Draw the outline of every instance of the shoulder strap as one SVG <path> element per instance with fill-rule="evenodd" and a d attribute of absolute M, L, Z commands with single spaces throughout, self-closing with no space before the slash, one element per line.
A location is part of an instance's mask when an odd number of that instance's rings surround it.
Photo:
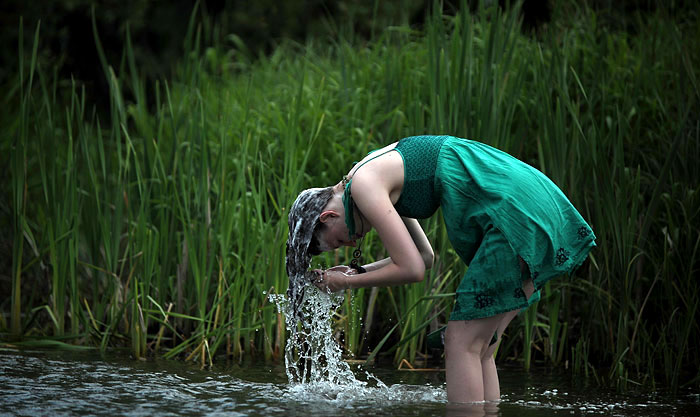
<path fill-rule="evenodd" d="M 342 200 L 345 212 L 345 222 L 348 229 L 349 237 L 351 239 L 356 235 L 354 216 L 354 202 L 351 193 L 351 189 L 352 177 L 346 176 L 342 179 L 345 183 L 345 187 Z M 396 150 L 393 148 L 372 157 L 363 162 L 354 171 L 353 176 L 365 164 L 391 151 Z"/>

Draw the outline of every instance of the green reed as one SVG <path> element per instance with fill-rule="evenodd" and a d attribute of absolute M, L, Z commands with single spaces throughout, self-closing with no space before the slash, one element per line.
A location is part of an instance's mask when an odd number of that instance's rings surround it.
<path fill-rule="evenodd" d="M 596 231 L 598 245 L 587 265 L 573 275 L 554 281 L 542 288 L 542 299 L 513 322 L 498 350 L 499 360 L 520 360 L 526 368 L 543 362 L 625 388 L 632 384 L 681 386 L 696 383 L 698 332 L 699 171 L 700 139 L 697 69 L 700 33 L 659 13 L 642 22 L 637 37 L 604 29 L 589 9 L 565 8 L 573 17 L 556 22 L 535 37 L 523 35 L 516 12 L 484 9 L 451 17 L 434 13 L 422 32 L 404 27 L 388 27 L 368 44 L 343 38 L 313 40 L 304 45 L 284 41 L 271 55 L 252 58 L 238 37 L 224 35 L 194 9 L 180 63 L 174 63 L 172 79 L 148 82 L 137 66 L 128 36 L 121 62 L 107 62 L 93 22 L 96 47 L 110 92 L 108 112 L 97 112 L 78 82 L 64 82 L 36 53 L 42 37 L 37 26 L 30 55 L 26 56 L 21 22 L 17 81 L 7 89 L 1 148 L 8 161 L 10 178 L 0 186 L 12 199 L 0 207 L 12 217 L 12 292 L 0 304 L 10 318 L 7 334 L 26 343 L 66 343 L 99 347 L 130 346 L 135 358 L 157 354 L 210 364 L 219 355 L 279 360 L 285 341 L 285 323 L 267 295 L 287 291 L 284 263 L 287 209 L 301 188 L 334 184 L 368 151 L 406 136 L 425 133 L 450 134 L 483 141 L 507 151 L 542 170 L 562 188 Z M 455 290 L 466 270 L 450 246 L 439 215 L 422 223 L 435 249 L 435 264 L 420 284 L 351 292 L 334 316 L 346 354 L 360 358 L 418 361 L 426 352 L 425 333 L 447 323 Z M 351 252 L 343 249 L 314 259 L 312 267 L 349 263 Z M 374 235 L 362 244 L 366 263 L 386 255 Z"/>

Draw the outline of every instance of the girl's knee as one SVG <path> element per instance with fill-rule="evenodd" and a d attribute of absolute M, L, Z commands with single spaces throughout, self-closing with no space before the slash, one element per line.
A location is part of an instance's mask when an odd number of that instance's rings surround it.
<path fill-rule="evenodd" d="M 471 332 L 466 328 L 457 328 L 461 326 L 455 325 L 451 326 L 449 324 L 445 334 L 444 345 L 445 343 L 445 354 L 448 355 L 460 353 L 470 353 L 480 355 L 482 343 L 477 336 Z"/>
<path fill-rule="evenodd" d="M 489 347 L 497 330 L 500 320 L 497 316 L 487 318 L 464 321 L 449 321 L 445 336 L 445 348 L 446 354 L 459 352 L 475 354 L 480 358 L 484 356 L 484 351 Z"/>

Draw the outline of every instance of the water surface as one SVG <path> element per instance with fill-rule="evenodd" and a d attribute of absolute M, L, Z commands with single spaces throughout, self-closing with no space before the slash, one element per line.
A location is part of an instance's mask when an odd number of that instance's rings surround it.
<path fill-rule="evenodd" d="M 566 416 L 589 415 L 632 416 L 696 416 L 700 410 L 700 393 L 684 392 L 676 397 L 654 393 L 635 393 L 619 394 L 564 375 L 538 370 L 527 373 L 517 368 L 499 368 L 503 398 L 500 403 L 474 406 L 447 406 L 443 372 L 407 372 L 386 368 L 354 369 L 357 379 L 366 381 L 366 385 L 349 389 L 329 384 L 289 385 L 283 366 L 259 364 L 217 364 L 211 369 L 200 369 L 197 365 L 171 360 L 136 361 L 125 355 L 109 354 L 104 357 L 92 352 L 18 351 L 3 348 L 0 352 L 0 415 L 47 415 L 212 416 L 389 416 Z"/>

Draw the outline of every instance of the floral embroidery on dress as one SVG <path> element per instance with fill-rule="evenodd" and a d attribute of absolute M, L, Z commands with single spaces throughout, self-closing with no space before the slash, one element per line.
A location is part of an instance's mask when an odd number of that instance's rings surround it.
<path fill-rule="evenodd" d="M 586 226 L 581 226 L 578 230 L 578 232 L 577 232 L 579 240 L 583 240 L 591 234 L 593 232 Z"/>
<path fill-rule="evenodd" d="M 569 258 L 570 255 L 568 251 L 567 251 L 562 247 L 560 247 L 557 251 L 555 258 L 555 264 L 556 266 L 560 266 L 564 264 Z"/>
<path fill-rule="evenodd" d="M 522 288 L 519 287 L 515 289 L 513 293 L 513 298 L 519 299 L 526 298 L 525 294 Z"/>
<path fill-rule="evenodd" d="M 475 307 L 481 309 L 483 309 L 492 306 L 495 302 L 495 300 L 490 296 L 484 293 L 483 293 L 476 295 L 475 302 Z"/>

